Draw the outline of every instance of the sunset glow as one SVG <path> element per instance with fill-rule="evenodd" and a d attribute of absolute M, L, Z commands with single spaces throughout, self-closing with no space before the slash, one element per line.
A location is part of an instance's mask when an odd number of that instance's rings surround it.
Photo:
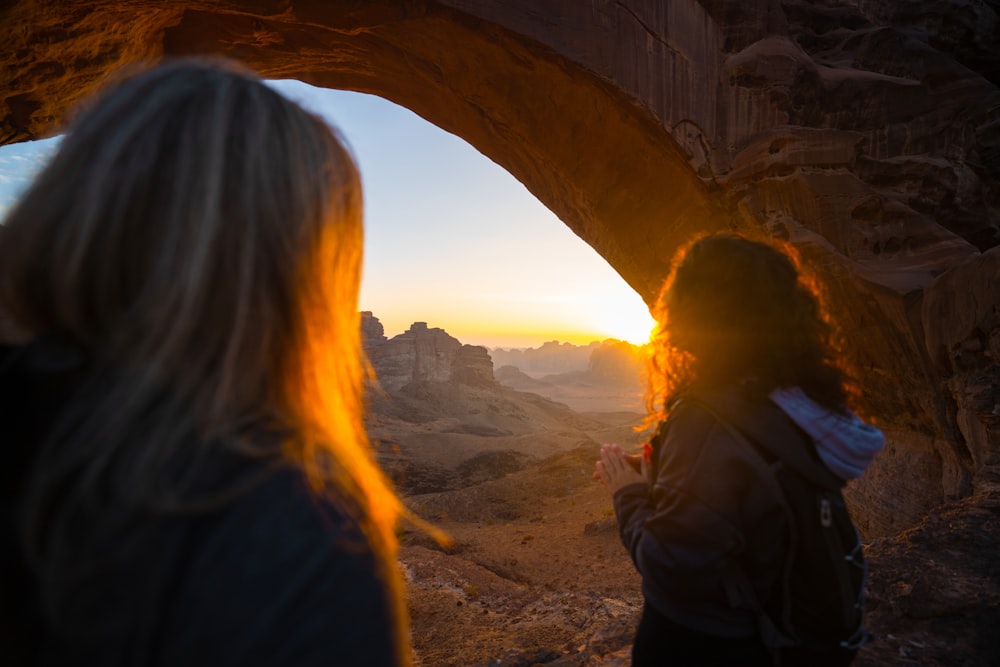
<path fill-rule="evenodd" d="M 403 332 L 416 320 L 443 329 L 464 343 L 496 347 L 536 347 L 550 340 L 580 344 L 615 338 L 638 344 L 646 342 L 653 323 L 644 302 L 605 261 L 507 172 L 460 139 L 437 128 L 406 109 L 371 95 L 315 88 L 296 81 L 278 81 L 271 85 L 338 126 L 360 165 L 365 189 L 366 247 L 360 306 L 380 319 L 389 338 Z M 45 141 L 0 148 L 0 217 L 55 145 Z"/>

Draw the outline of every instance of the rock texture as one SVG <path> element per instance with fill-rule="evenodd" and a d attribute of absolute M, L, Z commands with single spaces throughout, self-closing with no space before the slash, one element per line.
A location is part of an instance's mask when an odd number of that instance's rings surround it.
<path fill-rule="evenodd" d="M 384 332 L 384 328 L 379 319 L 370 311 L 364 311 L 360 313 L 361 319 L 361 335 L 363 347 L 366 351 L 380 345 L 388 340 Z"/>
<path fill-rule="evenodd" d="M 648 301 L 654 297 L 676 246 L 696 232 L 729 229 L 789 240 L 827 282 L 830 307 L 844 326 L 847 348 L 866 395 L 862 409 L 884 425 L 890 444 L 871 472 L 851 489 L 851 500 L 869 535 L 896 534 L 953 498 L 1000 492 L 1000 360 L 997 355 L 1000 222 L 1000 76 L 998 7 L 991 0 L 590 0 L 372 0 L 360 2 L 305 0 L 101 0 L 95 1 L 11 0 L 0 5 L 0 142 L 21 141 L 54 132 L 70 108 L 122 65 L 172 54 L 221 54 L 241 60 L 264 75 L 378 94 L 404 105 L 464 139 L 511 172 L 603 257 Z M 405 362 L 398 374 L 445 371 Z"/>
<path fill-rule="evenodd" d="M 487 386 L 495 384 L 492 361 L 485 347 L 465 345 L 440 328 L 429 328 L 425 322 L 414 322 L 406 332 L 386 340 L 381 323 L 370 313 L 365 313 L 362 318 L 363 343 L 382 389 L 391 392 L 397 391 L 412 383 L 432 382 Z"/>

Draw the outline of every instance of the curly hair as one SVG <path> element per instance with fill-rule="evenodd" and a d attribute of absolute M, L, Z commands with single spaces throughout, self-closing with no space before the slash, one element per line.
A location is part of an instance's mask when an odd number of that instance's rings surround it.
<path fill-rule="evenodd" d="M 651 336 L 646 401 L 649 422 L 665 418 L 675 397 L 689 390 L 720 391 L 737 385 L 759 397 L 777 388 L 797 386 L 820 405 L 843 414 L 853 388 L 843 361 L 837 331 L 826 311 L 817 281 L 801 270 L 801 263 L 792 247 L 778 247 L 729 233 L 699 237 L 677 252 L 670 271 L 652 311 L 658 323 Z"/>

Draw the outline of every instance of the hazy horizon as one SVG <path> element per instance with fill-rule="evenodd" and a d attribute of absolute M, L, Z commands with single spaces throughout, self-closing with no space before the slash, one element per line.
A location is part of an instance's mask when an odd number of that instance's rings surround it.
<path fill-rule="evenodd" d="M 427 325 L 429 329 L 440 329 L 463 344 L 477 345 L 485 347 L 489 350 L 522 350 L 539 349 L 548 344 L 553 343 L 561 345 L 570 345 L 581 348 L 586 348 L 592 345 L 598 345 L 610 340 L 625 342 L 640 348 L 643 343 L 633 343 L 620 338 L 608 337 L 581 342 L 574 342 L 556 339 L 547 340 L 527 345 L 482 345 L 478 343 L 470 343 L 451 332 L 447 328 L 426 320 L 415 320 L 398 332 L 394 333 L 385 332 L 385 338 L 391 339 L 405 332 L 414 324 L 421 322 Z M 382 319 L 379 314 L 371 311 L 360 311 L 370 313 L 382 324 Z"/>

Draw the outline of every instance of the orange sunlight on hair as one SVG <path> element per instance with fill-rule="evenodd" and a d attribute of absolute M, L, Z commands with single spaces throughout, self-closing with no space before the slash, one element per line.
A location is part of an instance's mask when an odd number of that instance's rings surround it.
<path fill-rule="evenodd" d="M 306 434 L 302 442 L 292 443 L 294 459 L 302 461 L 309 480 L 317 491 L 336 489 L 337 484 L 352 490 L 365 500 L 370 523 L 376 534 L 369 536 L 395 559 L 397 547 L 395 529 L 401 516 L 444 545 L 451 539 L 442 531 L 416 516 L 404 506 L 377 462 L 364 425 L 364 383 L 373 377 L 373 372 L 362 349 L 356 284 L 360 278 L 362 226 L 357 224 L 357 238 L 348 239 L 334 226 L 327 226 L 313 261 L 304 272 L 304 293 L 308 294 L 304 306 L 306 340 L 302 342 L 299 361 L 290 369 L 289 395 L 294 397 L 293 413 Z"/>
<path fill-rule="evenodd" d="M 360 344 L 360 316 L 356 307 L 356 283 L 361 251 L 361 226 L 357 225 L 356 239 L 345 239 L 334 224 L 324 230 L 313 260 L 304 272 L 302 288 L 306 295 L 303 310 L 305 338 L 300 344 L 299 357 L 289 370 L 288 388 L 294 402 L 291 408 L 296 419 L 303 427 L 304 441 L 298 444 L 310 481 L 318 488 L 326 488 L 331 480 L 360 492 L 378 534 L 373 536 L 394 553 L 395 545 L 393 526 L 401 510 L 401 504 L 375 460 L 363 424 L 363 383 L 369 372 Z M 347 469 L 356 471 L 352 477 L 347 474 Z"/>
<path fill-rule="evenodd" d="M 655 323 L 647 349 L 646 396 L 646 416 L 637 430 L 653 427 L 666 417 L 668 410 L 665 402 L 677 391 L 681 389 L 681 380 L 686 378 L 692 362 L 690 353 L 675 348 L 669 341 L 669 314 L 664 304 L 666 296 L 672 286 L 678 269 L 690 249 L 707 234 L 698 234 L 678 248 L 672 260 L 670 270 L 651 310 Z M 804 262 L 798 249 L 789 242 L 770 237 L 746 237 L 753 241 L 766 244 L 788 256 L 797 273 L 797 282 L 812 294 L 816 301 L 820 318 L 831 330 L 829 344 L 833 353 L 831 361 L 844 374 L 844 387 L 849 407 L 857 412 L 860 392 L 852 366 L 845 352 L 846 347 L 844 335 L 836 319 L 831 316 L 826 288 L 819 275 Z"/>
<path fill-rule="evenodd" d="M 341 504 L 342 510 L 354 515 L 379 557 L 376 561 L 392 600 L 405 600 L 402 578 L 394 569 L 398 547 L 395 531 L 398 518 L 403 512 L 402 503 L 375 460 L 363 422 L 363 385 L 369 371 L 361 346 L 357 291 L 359 282 L 363 239 L 361 193 L 355 189 L 333 195 L 347 200 L 334 203 L 332 215 L 346 218 L 324 225 L 312 257 L 303 265 L 300 283 L 301 301 L 299 305 L 303 336 L 286 371 L 285 385 L 286 407 L 299 433 L 285 444 L 287 456 L 301 465 L 314 491 Z M 409 618 L 404 606 L 399 613 L 397 631 L 404 637 L 409 633 Z M 400 655 L 401 664 L 411 664 L 407 655 Z M 351 506 L 350 501 L 356 497 L 363 507 Z"/>

